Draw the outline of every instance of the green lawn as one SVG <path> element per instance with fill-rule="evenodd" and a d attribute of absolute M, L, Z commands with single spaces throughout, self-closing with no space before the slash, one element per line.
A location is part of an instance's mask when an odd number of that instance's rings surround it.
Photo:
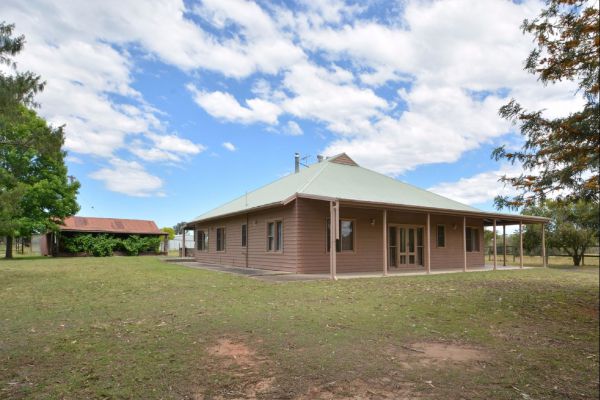
<path fill-rule="evenodd" d="M 168 265 L 152 257 L 0 260 L 0 398 L 33 399 L 134 398 L 152 399 L 187 398 L 195 399 L 244 398 L 335 399 L 339 398 L 532 399 L 550 398 L 563 399 L 598 398 L 598 289 L 598 268 L 531 270 L 329 281 L 270 283 L 232 275 Z"/>
<path fill-rule="evenodd" d="M 573 267 L 573 262 L 571 257 L 559 256 L 550 256 L 548 259 L 548 266 L 565 267 Z M 542 256 L 524 256 L 523 260 L 524 266 L 542 266 Z M 585 259 L 585 266 L 592 266 L 598 267 L 600 264 L 600 257 L 587 256 Z M 507 265 L 518 266 L 520 261 L 518 256 L 507 255 L 506 259 L 507 261 Z M 503 265 L 503 256 L 501 253 L 497 255 L 497 261 L 498 265 Z M 485 256 L 486 264 L 490 265 L 493 263 L 493 259 L 488 255 Z"/>

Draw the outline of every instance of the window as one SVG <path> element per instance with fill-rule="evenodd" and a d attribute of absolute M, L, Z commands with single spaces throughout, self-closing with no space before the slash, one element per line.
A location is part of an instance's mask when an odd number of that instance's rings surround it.
<path fill-rule="evenodd" d="M 476 252 L 480 251 L 479 238 L 479 233 L 477 228 L 466 227 L 466 251 L 469 252 Z"/>
<path fill-rule="evenodd" d="M 267 250 L 271 252 L 274 248 L 274 223 L 270 221 L 267 225 Z"/>
<path fill-rule="evenodd" d="M 336 241 L 336 252 L 345 251 L 354 251 L 354 221 L 350 220 L 344 220 L 340 219 L 339 229 L 340 235 L 340 239 Z M 331 236 L 330 223 L 330 219 L 327 219 L 327 239 L 326 237 L 327 245 L 327 250 L 329 253 L 331 246 L 330 240 Z"/>
<path fill-rule="evenodd" d="M 276 238 L 275 247 L 276 251 L 281 251 L 283 248 L 283 236 L 282 221 L 277 221 L 276 224 Z"/>
<path fill-rule="evenodd" d="M 441 248 L 445 247 L 445 225 L 437 225 L 437 232 L 436 239 L 437 247 L 441 247 Z"/>
<path fill-rule="evenodd" d="M 267 227 L 267 251 L 282 251 L 283 247 L 283 228 L 282 221 L 275 221 L 271 222 L 268 222 Z"/>
<path fill-rule="evenodd" d="M 245 224 L 243 224 L 241 228 L 241 245 L 242 247 L 246 247 L 247 245 L 247 225 Z"/>
<path fill-rule="evenodd" d="M 221 227 L 223 228 L 217 228 L 216 233 L 216 250 L 219 251 L 225 251 L 226 245 L 226 239 L 225 228 Z"/>
<path fill-rule="evenodd" d="M 208 234 L 206 231 L 202 230 L 198 230 L 196 236 L 196 244 L 197 250 L 204 251 L 208 251 Z"/>

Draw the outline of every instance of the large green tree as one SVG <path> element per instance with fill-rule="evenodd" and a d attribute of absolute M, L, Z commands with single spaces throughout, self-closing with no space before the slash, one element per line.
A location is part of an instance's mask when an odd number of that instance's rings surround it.
<path fill-rule="evenodd" d="M 565 117 L 549 118 L 544 115 L 543 110 L 526 110 L 514 99 L 500 109 L 500 115 L 518 126 L 525 140 L 521 149 L 514 151 L 508 150 L 503 146 L 494 150 L 493 157 L 497 160 L 504 159 L 522 164 L 526 172 L 518 176 L 505 176 L 501 179 L 519 190 L 515 197 L 498 197 L 495 204 L 499 207 L 518 208 L 524 206 L 530 206 L 549 197 L 557 197 L 565 201 L 589 200 L 598 202 L 599 196 L 599 180 L 600 114 L 599 96 L 600 90 L 600 26 L 597 0 L 546 0 L 546 6 L 537 18 L 524 21 L 522 27 L 524 33 L 533 34 L 535 46 L 525 63 L 526 70 L 537 76 L 545 85 L 566 80 L 576 82 L 578 86 L 577 95 L 581 95 L 585 101 L 583 108 Z"/>
<path fill-rule="evenodd" d="M 0 63 L 10 66 L 9 71 L 0 71 L 0 235 L 7 236 L 6 257 L 12 258 L 12 238 L 18 236 L 28 236 L 35 232 L 44 232 L 48 230 L 55 230 L 65 217 L 75 214 L 79 209 L 76 199 L 79 183 L 69 178 L 64 161 L 65 153 L 62 149 L 64 134 L 62 127 L 51 127 L 29 107 L 35 106 L 34 99 L 35 94 L 42 90 L 44 85 L 40 77 L 30 72 L 18 72 L 12 58 L 23 49 L 24 37 L 13 37 L 14 26 L 0 23 Z"/>
<path fill-rule="evenodd" d="M 1 114 L 0 119 L 4 137 L 15 142 L 26 142 L 30 144 L 26 147 L 15 145 L 0 145 L 0 234 L 7 237 L 6 258 L 12 257 L 12 237 L 28 236 L 34 233 L 57 229 L 59 224 L 67 217 L 76 213 L 79 208 L 76 198 L 80 183 L 69 178 L 64 161 L 65 152 L 61 150 L 64 138 L 63 127 L 53 128 L 31 110 L 21 106 L 21 112 L 16 119 L 11 117 L 7 123 Z"/>
<path fill-rule="evenodd" d="M 592 202 L 581 200 L 569 203 L 553 200 L 548 200 L 541 205 L 533 206 L 524 210 L 525 214 L 549 217 L 550 221 L 546 229 L 548 237 L 547 246 L 563 251 L 571 257 L 575 266 L 579 266 L 586 252 L 589 248 L 598 244 L 598 234 L 600 227 L 600 212 L 598 206 Z M 528 226 L 524 236 L 524 248 L 530 250 L 541 245 L 541 232 L 539 226 Z"/>

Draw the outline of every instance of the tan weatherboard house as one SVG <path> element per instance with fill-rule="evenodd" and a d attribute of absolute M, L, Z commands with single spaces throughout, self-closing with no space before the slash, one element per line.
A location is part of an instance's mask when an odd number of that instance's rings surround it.
<path fill-rule="evenodd" d="M 387 272 L 420 269 L 427 272 L 437 269 L 464 269 L 483 267 L 485 262 L 483 227 L 512 225 L 517 224 L 522 233 L 522 225 L 528 223 L 546 224 L 546 218 L 485 212 L 359 166 L 347 154 L 340 154 L 301 169 L 296 154 L 296 173 L 284 177 L 208 212 L 188 223 L 186 229 L 194 229 L 196 246 L 191 255 L 200 263 L 218 265 L 288 271 L 298 273 L 330 273 L 334 279 L 337 273 L 362 272 Z M 329 221 L 334 221 L 332 230 Z"/>

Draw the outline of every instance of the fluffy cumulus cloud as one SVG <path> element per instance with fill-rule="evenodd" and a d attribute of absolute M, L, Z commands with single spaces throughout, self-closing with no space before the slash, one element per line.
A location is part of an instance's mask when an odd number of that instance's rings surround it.
<path fill-rule="evenodd" d="M 574 97 L 574 86 L 568 82 L 545 88 L 521 67 L 532 45 L 531 38 L 524 36 L 519 28 L 523 19 L 537 14 L 543 5 L 537 1 L 512 2 L 459 0 L 450 2 L 432 2 L 410 1 L 395 15 L 393 9 L 386 18 L 373 18 L 366 6 L 349 5 L 340 0 L 301 2 L 293 9 L 231 1 L 204 1 L 193 9 L 217 30 L 238 32 L 242 48 L 254 48 L 268 36 L 275 43 L 285 43 L 291 60 L 255 69 L 271 75 L 269 80 L 249 74 L 246 78 L 253 85 L 252 95 L 245 99 L 223 90 L 211 91 L 189 85 L 196 103 L 209 114 L 221 120 L 245 124 L 260 123 L 269 125 L 266 130 L 273 130 L 285 115 L 322 124 L 332 135 L 324 154 L 348 152 L 362 164 L 392 175 L 397 175 L 423 164 L 456 162 L 466 151 L 475 149 L 510 131 L 510 126 L 498 116 L 498 109 L 510 97 L 518 98 L 526 107 L 544 108 L 548 114 L 559 115 L 573 110 L 582 103 Z M 278 132 L 294 132 L 289 126 L 283 125 Z M 270 67 L 278 69 L 274 75 Z"/>
<path fill-rule="evenodd" d="M 272 124 L 276 123 L 281 110 L 279 106 L 271 102 L 258 98 L 248 99 L 245 106 L 240 105 L 236 99 L 231 94 L 219 91 L 207 92 L 198 90 L 195 86 L 190 84 L 186 87 L 193 95 L 195 102 L 207 112 L 213 116 L 221 119 L 246 124 L 258 122 L 263 122 L 268 124 Z"/>
<path fill-rule="evenodd" d="M 169 45 L 168 41 L 178 34 L 196 35 L 201 31 L 183 17 L 183 5 L 159 1 L 142 4 L 138 2 L 72 2 L 68 4 L 39 0 L 25 2 L 8 0 L 0 3 L 0 12 L 5 20 L 16 24 L 17 32 L 25 34 L 27 39 L 26 50 L 16 59 L 20 67 L 40 74 L 47 82 L 46 89 L 37 99 L 41 105 L 40 113 L 52 123 L 66 126 L 65 148 L 73 155 L 69 160 L 81 160 L 82 156 L 94 157 L 97 162 L 106 166 L 90 176 L 105 181 L 107 189 L 130 195 L 148 195 L 158 192 L 156 187 L 163 184 L 161 179 L 146 172 L 145 162 L 179 162 L 204 150 L 203 146 L 173 134 L 162 119 L 163 113 L 146 102 L 142 94 L 133 88 L 135 61 L 127 50 L 130 44 L 141 45 L 150 54 L 184 69 L 190 67 L 188 47 L 195 45 L 184 44 L 177 40 Z M 114 162 L 116 151 L 128 152 L 129 161 Z M 142 177 L 128 187 L 123 189 L 124 179 Z M 137 15 L 135 25 L 122 15 Z"/>
<path fill-rule="evenodd" d="M 127 161 L 116 158 L 110 160 L 110 167 L 106 167 L 92 173 L 91 178 L 103 181 L 107 189 L 115 192 L 137 197 L 162 196 L 165 194 L 160 190 L 163 184 L 161 179 L 148 173 L 138 162 L 132 161 Z"/>
<path fill-rule="evenodd" d="M 529 108 L 544 108 L 549 115 L 561 115 L 582 104 L 574 96 L 574 86 L 567 82 L 545 88 L 521 68 L 532 44 L 519 28 L 523 19 L 535 16 L 544 4 L 537 0 L 517 2 L 489 0 L 408 1 L 380 13 L 382 5 L 347 4 L 344 0 L 299 1 L 291 5 L 240 0 L 174 0 L 78 2 L 63 4 L 46 0 L 5 0 L 0 5 L 3 18 L 18 23 L 19 32 L 27 32 L 28 50 L 19 61 L 48 79 L 48 89 L 40 98 L 43 113 L 54 122 L 67 124 L 66 148 L 76 153 L 100 155 L 111 165 L 102 171 L 118 168 L 144 170 L 143 162 L 178 162 L 204 151 L 203 146 L 169 132 L 160 111 L 153 108 L 133 87 L 134 64 L 131 49 L 188 73 L 187 95 L 205 112 L 219 121 L 262 126 L 264 130 L 296 135 L 303 133 L 299 123 L 310 120 L 328 131 L 324 154 L 348 152 L 361 164 L 395 176 L 420 165 L 456 161 L 465 153 L 508 133 L 511 128 L 498 115 L 498 108 L 513 96 Z M 118 149 L 128 149 L 134 160 L 121 165 L 112 161 Z M 218 78 L 209 80 L 201 78 L 206 70 Z M 94 174 L 97 179 L 109 180 L 105 174 Z"/>
<path fill-rule="evenodd" d="M 507 175 L 512 176 L 519 175 L 523 171 L 521 167 L 510 165 L 504 165 L 497 170 L 482 172 L 469 177 L 462 178 L 454 182 L 446 182 L 440 183 L 428 189 L 429 190 L 446 197 L 468 204 L 473 205 L 482 204 L 491 201 L 497 196 L 515 196 L 517 193 L 513 187 L 499 182 L 500 177 Z"/>

